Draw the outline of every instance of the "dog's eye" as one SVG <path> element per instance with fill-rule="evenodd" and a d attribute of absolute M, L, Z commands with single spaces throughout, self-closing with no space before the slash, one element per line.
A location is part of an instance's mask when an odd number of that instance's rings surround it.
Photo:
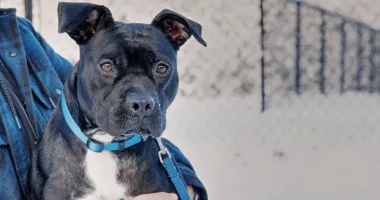
<path fill-rule="evenodd" d="M 112 71 L 113 69 L 112 64 L 110 62 L 106 62 L 101 64 L 101 68 L 103 71 L 108 73 Z"/>
<path fill-rule="evenodd" d="M 157 67 L 156 72 L 160 74 L 164 74 L 168 71 L 169 67 L 168 66 L 163 64 L 159 64 Z"/>

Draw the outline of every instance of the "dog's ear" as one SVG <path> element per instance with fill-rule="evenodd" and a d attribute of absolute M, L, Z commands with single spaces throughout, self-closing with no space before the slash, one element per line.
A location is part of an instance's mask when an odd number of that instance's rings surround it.
<path fill-rule="evenodd" d="M 193 35 L 199 43 L 206 47 L 207 45 L 203 39 L 201 35 L 202 30 L 202 26 L 198 23 L 191 20 L 173 11 L 165 9 L 159 13 L 153 20 L 151 24 L 163 32 L 171 43 L 173 44 L 174 48 L 178 50 L 180 46 L 181 46 Z"/>
<path fill-rule="evenodd" d="M 111 13 L 109 9 L 104 6 L 87 3 L 76 3 L 60 2 L 58 5 L 58 21 L 59 27 L 58 32 L 61 33 L 65 32 L 74 40 L 80 45 L 86 44 L 89 39 L 100 30 L 114 25 L 114 20 Z"/>

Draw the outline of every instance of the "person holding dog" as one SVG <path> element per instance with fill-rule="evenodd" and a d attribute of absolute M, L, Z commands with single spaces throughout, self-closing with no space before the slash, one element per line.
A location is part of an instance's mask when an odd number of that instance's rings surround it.
<path fill-rule="evenodd" d="M 63 84 L 68 77 L 72 70 L 72 65 L 65 59 L 53 51 L 53 50 L 40 34 L 35 31 L 31 23 L 26 19 L 17 17 L 15 9 L 0 9 L 0 107 L 1 111 L 0 122 L 0 199 L 9 200 L 19 200 L 25 198 L 27 177 L 31 161 L 32 152 L 36 145 L 47 123 L 49 117 L 63 93 Z M 182 175 L 187 186 L 188 192 L 192 199 L 207 200 L 207 193 L 205 188 L 197 176 L 191 164 L 176 146 L 165 139 L 165 144 L 172 154 Z M 163 200 L 178 199 L 177 194 L 161 193 L 139 195 L 133 199 L 138 200 L 161 199 Z"/>

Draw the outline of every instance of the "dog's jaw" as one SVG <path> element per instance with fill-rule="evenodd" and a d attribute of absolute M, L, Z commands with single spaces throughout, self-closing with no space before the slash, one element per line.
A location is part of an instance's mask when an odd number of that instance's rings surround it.
<path fill-rule="evenodd" d="M 111 135 L 106 132 L 98 130 L 92 129 L 91 129 L 87 131 L 86 132 L 87 135 L 92 135 L 91 138 L 96 140 L 100 142 L 107 143 L 109 143 L 113 141 L 115 137 Z"/>

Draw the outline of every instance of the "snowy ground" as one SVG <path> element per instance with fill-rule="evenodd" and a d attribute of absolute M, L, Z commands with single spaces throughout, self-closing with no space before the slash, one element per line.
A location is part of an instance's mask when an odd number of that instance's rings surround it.
<path fill-rule="evenodd" d="M 209 190 L 210 199 L 219 199 L 302 200 L 380 200 L 380 191 L 378 187 L 380 183 L 380 122 L 380 100 L 379 96 L 348 94 L 343 96 L 313 97 L 296 98 L 272 108 L 266 113 L 260 115 L 256 98 L 229 98 L 199 101 L 181 98 L 177 98 L 168 113 L 168 128 L 165 135 L 180 146 L 193 163 L 199 175 Z"/>

